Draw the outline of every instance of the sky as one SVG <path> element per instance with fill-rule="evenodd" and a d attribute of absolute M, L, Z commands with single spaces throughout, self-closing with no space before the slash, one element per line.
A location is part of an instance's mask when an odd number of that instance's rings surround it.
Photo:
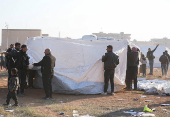
<path fill-rule="evenodd" d="M 50 36 L 57 37 L 59 36 L 59 31 L 61 37 L 81 38 L 83 35 L 87 35 L 98 32 L 102 31 L 106 33 L 118 33 L 123 32 L 126 34 L 131 34 L 131 40 L 135 39 L 139 41 L 148 41 L 152 38 L 161 38 L 166 37 L 170 38 L 170 29 L 169 31 L 170 23 L 170 0 L 0 0 L 0 30 L 6 28 L 4 23 L 8 24 L 9 29 L 41 29 L 43 34 L 49 34 Z M 0 33 L 1 36 L 1 30 Z"/>

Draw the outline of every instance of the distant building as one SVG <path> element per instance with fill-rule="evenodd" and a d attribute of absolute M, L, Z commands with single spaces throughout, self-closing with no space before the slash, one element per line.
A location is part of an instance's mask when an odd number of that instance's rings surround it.
<path fill-rule="evenodd" d="M 170 39 L 169 39 L 165 37 L 163 38 L 154 38 L 149 41 L 137 41 L 135 38 L 132 42 L 135 44 L 141 46 L 156 46 L 158 44 L 161 46 L 165 46 L 169 48 L 170 48 Z"/>
<path fill-rule="evenodd" d="M 93 33 L 91 34 L 95 35 L 99 38 L 111 38 L 119 40 L 127 40 L 125 39 L 130 40 L 131 38 L 131 36 L 130 38 L 131 34 L 124 34 L 124 32 L 116 33 L 106 33 L 100 32 L 98 33 Z"/>
<path fill-rule="evenodd" d="M 42 36 L 49 36 L 49 34 L 42 34 Z"/>
<path fill-rule="evenodd" d="M 5 50 L 10 47 L 8 46 L 11 44 L 15 44 L 17 42 L 21 42 L 19 43 L 24 44 L 27 39 L 27 38 L 39 36 L 43 36 L 42 35 L 41 29 L 2 29 L 2 37 L 0 49 Z"/>

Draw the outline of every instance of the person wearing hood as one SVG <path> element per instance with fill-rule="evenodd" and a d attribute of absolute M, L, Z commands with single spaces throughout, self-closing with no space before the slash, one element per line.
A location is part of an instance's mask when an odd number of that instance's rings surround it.
<path fill-rule="evenodd" d="M 56 59 L 51 53 L 51 49 L 47 48 L 44 53 L 45 53 L 45 55 L 41 61 L 37 63 L 32 64 L 35 66 L 41 66 L 41 70 L 42 74 L 43 85 L 45 92 L 46 96 L 42 99 L 50 100 L 48 99 L 52 98 L 52 80 L 54 72 L 55 63 Z"/>
<path fill-rule="evenodd" d="M 147 61 L 145 56 L 144 55 L 143 53 L 140 60 L 140 61 L 142 64 L 142 68 L 143 76 L 146 76 L 146 67 Z"/>

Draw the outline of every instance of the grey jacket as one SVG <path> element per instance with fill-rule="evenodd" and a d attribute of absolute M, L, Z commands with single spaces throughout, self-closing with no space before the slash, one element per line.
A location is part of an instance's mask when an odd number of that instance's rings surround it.
<path fill-rule="evenodd" d="M 10 78 L 9 85 L 9 90 L 18 90 L 19 82 L 19 78 L 15 76 L 13 76 Z"/>
<path fill-rule="evenodd" d="M 104 70 L 115 69 L 116 67 L 119 63 L 119 55 L 118 57 L 115 53 L 111 52 L 108 52 L 104 54 L 106 55 L 102 57 L 102 62 L 104 62 Z"/>

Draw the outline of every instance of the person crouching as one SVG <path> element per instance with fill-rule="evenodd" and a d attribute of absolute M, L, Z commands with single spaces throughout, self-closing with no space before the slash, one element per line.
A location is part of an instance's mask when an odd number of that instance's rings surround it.
<path fill-rule="evenodd" d="M 17 89 L 18 91 L 19 81 L 19 77 L 18 79 L 17 74 L 18 70 L 16 68 L 12 68 L 11 71 L 11 75 L 12 75 L 9 82 L 9 90 L 7 96 L 6 104 L 2 104 L 5 106 L 8 106 L 11 98 L 15 101 L 15 104 L 12 106 L 18 106 Z"/>

